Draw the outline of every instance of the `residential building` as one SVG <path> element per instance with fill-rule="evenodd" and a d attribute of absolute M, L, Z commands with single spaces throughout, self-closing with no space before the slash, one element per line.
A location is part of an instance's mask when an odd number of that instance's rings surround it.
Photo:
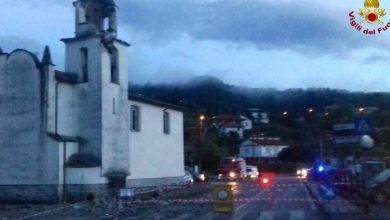
<path fill-rule="evenodd" d="M 279 153 L 284 149 L 289 147 L 290 146 L 279 139 L 281 138 L 265 137 L 252 137 L 242 143 L 240 147 L 240 156 L 246 159 L 259 161 L 262 160 L 273 160 L 277 159 Z"/>

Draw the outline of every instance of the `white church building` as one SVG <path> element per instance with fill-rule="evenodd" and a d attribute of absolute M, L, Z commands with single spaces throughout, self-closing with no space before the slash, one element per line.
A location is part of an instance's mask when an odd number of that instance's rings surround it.
<path fill-rule="evenodd" d="M 103 193 L 108 187 L 133 187 L 177 183 L 183 180 L 184 171 L 183 114 L 180 107 L 138 96 L 128 95 L 127 51 L 129 44 L 117 38 L 117 12 L 114 0 L 79 0 L 74 2 L 75 14 L 75 37 L 62 39 L 66 47 L 65 71 L 55 71 L 48 46 L 41 60 L 26 50 L 18 49 L 8 54 L 0 50 L 0 202 L 17 202 L 36 201 L 52 203 L 65 199 L 69 200 L 85 198 L 86 193 Z"/>

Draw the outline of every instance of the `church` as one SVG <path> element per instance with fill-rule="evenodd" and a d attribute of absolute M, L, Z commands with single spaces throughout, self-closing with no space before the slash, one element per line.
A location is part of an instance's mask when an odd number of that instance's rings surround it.
<path fill-rule="evenodd" d="M 46 47 L 41 59 L 29 51 L 18 49 L 8 53 L 0 51 L 0 202 L 35 202 L 54 203 L 66 200 L 82 199 L 89 194 L 105 193 L 107 189 L 116 188 L 150 186 L 182 182 L 184 173 L 183 109 L 177 106 L 128 93 L 128 80 L 127 51 L 130 45 L 117 38 L 117 7 L 113 0 L 78 0 L 73 3 L 75 14 L 75 37 L 61 39 L 65 45 L 65 71 L 57 71 L 52 61 L 49 47 Z"/>

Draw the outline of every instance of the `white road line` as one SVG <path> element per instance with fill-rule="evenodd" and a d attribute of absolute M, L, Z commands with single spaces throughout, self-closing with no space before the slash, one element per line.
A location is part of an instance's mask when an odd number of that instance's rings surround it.
<path fill-rule="evenodd" d="M 243 204 L 235 209 L 234 211 L 236 212 L 243 208 L 244 207 L 249 204 L 249 202 L 244 204 Z M 254 199 L 258 197 L 262 194 L 266 192 L 265 190 L 264 190 L 260 192 L 253 197 L 251 198 Z"/>
<path fill-rule="evenodd" d="M 263 211 L 262 213 L 261 211 L 261 215 L 256 219 L 259 220 L 273 220 L 274 218 L 274 212 L 267 211 Z"/>
<path fill-rule="evenodd" d="M 293 220 L 304 220 L 305 216 L 304 218 L 304 212 L 301 210 L 297 210 L 299 211 L 290 211 L 290 218 L 288 219 Z"/>
<path fill-rule="evenodd" d="M 313 200 L 312 200 L 307 188 L 308 187 L 304 185 L 303 187 L 305 191 L 307 197 L 310 201 L 310 205 L 313 211 L 316 211 L 317 209 L 315 205 L 314 204 Z"/>

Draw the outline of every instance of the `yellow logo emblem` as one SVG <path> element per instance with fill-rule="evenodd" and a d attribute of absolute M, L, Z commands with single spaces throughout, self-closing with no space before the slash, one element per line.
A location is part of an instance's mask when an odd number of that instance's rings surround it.
<path fill-rule="evenodd" d="M 361 25 L 365 24 L 367 22 L 371 24 L 376 23 L 382 25 L 383 25 L 383 22 L 378 18 L 380 18 L 386 15 L 385 9 L 381 9 L 379 8 L 380 6 L 379 0 L 365 0 L 364 4 L 365 8 L 363 9 L 359 9 L 359 14 L 364 20 L 360 22 Z"/>

